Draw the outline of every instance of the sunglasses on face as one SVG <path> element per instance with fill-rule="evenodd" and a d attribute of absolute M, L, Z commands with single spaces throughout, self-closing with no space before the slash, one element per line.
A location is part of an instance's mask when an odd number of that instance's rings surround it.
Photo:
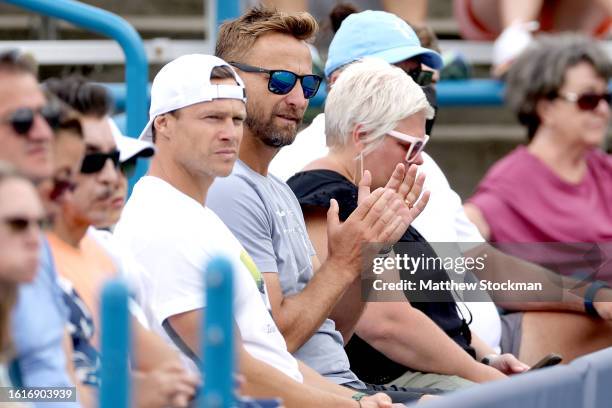
<path fill-rule="evenodd" d="M 25 108 L 20 108 L 16 110 L 4 120 L 5 123 L 9 123 L 17 134 L 24 136 L 29 132 L 33 125 L 37 114 L 41 115 L 46 121 L 50 127 L 54 130 L 58 128 L 60 117 L 60 110 L 57 106 L 49 104 L 39 109 Z"/>
<path fill-rule="evenodd" d="M 50 200 L 55 201 L 68 192 L 72 192 L 76 189 L 77 185 L 71 180 L 56 178 L 53 180 L 54 184 L 49 196 Z"/>
<path fill-rule="evenodd" d="M 121 172 L 127 179 L 131 179 L 134 175 L 136 170 L 137 161 L 137 157 L 134 157 L 124 162 L 120 163 L 119 168 Z"/>
<path fill-rule="evenodd" d="M 429 135 L 425 135 L 424 138 L 419 138 L 412 136 L 393 130 L 386 133 L 394 138 L 404 142 L 409 143 L 409 147 L 405 157 L 405 162 L 410 163 L 415 160 L 418 155 L 422 152 L 426 145 L 429 139 Z"/>
<path fill-rule="evenodd" d="M 604 100 L 609 106 L 612 101 L 612 96 L 611 92 L 599 93 L 590 92 L 581 94 L 571 93 L 560 94 L 559 97 L 569 102 L 575 103 L 580 110 L 587 111 L 591 111 L 595 110 L 598 106 L 601 100 Z"/>
<path fill-rule="evenodd" d="M 270 70 L 245 64 L 232 62 L 231 65 L 245 72 L 256 73 L 264 73 L 269 75 L 268 86 L 268 90 L 274 94 L 283 95 L 288 94 L 293 89 L 299 79 L 303 91 L 304 99 L 310 99 L 315 96 L 322 81 L 321 77 L 315 74 L 299 75 L 293 72 L 284 70 Z"/>
<path fill-rule="evenodd" d="M 80 171 L 81 174 L 91 174 L 100 172 L 104 167 L 109 159 L 112 161 L 114 168 L 118 168 L 119 162 L 120 153 L 117 149 L 107 153 L 103 153 L 99 152 L 86 154 L 83 160 L 82 165 Z"/>
<path fill-rule="evenodd" d="M 8 217 L 1 219 L 3 223 L 8 226 L 12 233 L 23 233 L 29 229 L 34 228 L 39 231 L 43 229 L 46 224 L 46 220 L 43 218 L 30 218 L 18 216 Z"/>
<path fill-rule="evenodd" d="M 423 70 L 421 66 L 418 66 L 408 70 L 403 71 L 410 76 L 419 86 L 426 86 L 430 85 L 433 81 L 433 76 L 434 72 L 427 70 Z"/>

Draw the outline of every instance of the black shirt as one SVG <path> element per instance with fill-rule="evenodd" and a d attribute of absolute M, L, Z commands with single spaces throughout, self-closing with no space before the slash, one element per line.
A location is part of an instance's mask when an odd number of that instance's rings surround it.
<path fill-rule="evenodd" d="M 288 180 L 288 184 L 296 195 L 301 206 L 304 211 L 315 208 L 329 208 L 329 202 L 332 197 L 339 203 L 339 217 L 341 221 L 345 221 L 357 207 L 358 188 L 351 182 L 339 173 L 329 170 L 313 170 L 298 173 Z M 389 383 L 410 369 L 389 359 L 355 334 L 345 347 L 350 360 L 351 368 L 359 378 L 366 382 L 378 384 Z M 437 299 L 443 299 L 447 301 L 429 302 L 411 302 L 412 306 L 425 314 L 453 339 L 458 345 L 475 358 L 475 350 L 470 346 L 471 337 L 467 323 L 459 316 L 457 306 L 450 292 L 437 295 Z M 408 256 L 437 256 L 432 248 L 416 229 L 410 226 L 399 241 L 413 243 L 408 246 L 402 246 L 402 251 L 408 251 Z M 447 272 L 442 268 L 422 271 L 411 274 L 404 270 L 400 270 L 400 279 L 413 279 L 417 274 L 421 280 L 426 272 L 426 278 L 436 281 L 444 281 L 448 280 Z"/>

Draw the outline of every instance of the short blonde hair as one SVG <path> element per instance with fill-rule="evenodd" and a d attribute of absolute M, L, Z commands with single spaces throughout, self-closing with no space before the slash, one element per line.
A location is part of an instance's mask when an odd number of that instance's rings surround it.
<path fill-rule="evenodd" d="M 337 147 L 344 147 L 349 143 L 353 129 L 360 123 L 368 136 L 363 140 L 366 145 L 366 153 L 376 148 L 386 133 L 394 129 L 399 121 L 420 112 L 424 112 L 427 119 L 432 119 L 434 115 L 434 110 L 429 104 L 424 93 L 411 77 L 398 67 L 393 66 L 378 58 L 365 58 L 347 66 L 333 85 L 327 97 L 325 107 L 325 127 L 327 144 L 330 148 Z"/>
<path fill-rule="evenodd" d="M 287 34 L 299 40 L 309 41 L 314 37 L 318 29 L 318 25 L 313 16 L 306 12 L 287 13 L 264 7 L 258 6 L 251 9 L 238 18 L 224 23 L 220 27 L 216 44 L 215 55 L 228 62 L 241 61 L 253 46 L 257 39 L 266 34 L 274 33 Z"/>

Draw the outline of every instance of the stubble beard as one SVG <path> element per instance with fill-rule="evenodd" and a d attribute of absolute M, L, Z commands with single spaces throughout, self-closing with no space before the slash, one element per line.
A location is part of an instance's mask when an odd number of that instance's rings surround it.
<path fill-rule="evenodd" d="M 291 145 L 294 141 L 297 133 L 298 128 L 303 116 L 294 111 L 289 114 L 300 118 L 294 127 L 282 127 L 275 124 L 274 119 L 277 113 L 277 109 L 275 109 L 267 120 L 264 121 L 263 113 L 256 109 L 252 112 L 247 109 L 247 117 L 245 121 L 245 126 L 250 130 L 251 134 L 268 146 L 279 149 L 285 146 Z"/>

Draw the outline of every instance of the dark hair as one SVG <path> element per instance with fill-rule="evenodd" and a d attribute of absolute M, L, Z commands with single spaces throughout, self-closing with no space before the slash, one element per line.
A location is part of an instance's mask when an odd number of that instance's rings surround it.
<path fill-rule="evenodd" d="M 44 88 L 48 90 L 73 109 L 83 115 L 92 116 L 97 118 L 101 118 L 109 114 L 113 105 L 111 96 L 103 86 L 92 83 L 81 77 L 77 76 L 71 76 L 63 78 L 53 78 L 46 80 L 43 84 Z"/>
<path fill-rule="evenodd" d="M 350 3 L 338 3 L 332 10 L 329 15 L 330 20 L 332 29 L 335 34 L 340 27 L 343 21 L 350 15 L 359 12 L 359 9 L 354 5 Z"/>
<path fill-rule="evenodd" d="M 38 73 L 38 67 L 36 62 L 31 55 L 23 53 L 17 49 L 6 50 L 0 51 L 0 72 L 27 74 L 33 75 L 35 78 Z"/>
<path fill-rule="evenodd" d="M 582 62 L 586 62 L 592 65 L 596 73 L 607 82 L 612 74 L 612 64 L 605 51 L 593 39 L 583 35 L 571 34 L 553 35 L 542 35 L 526 50 L 517 59 L 512 65 L 507 75 L 506 100 L 509 106 L 516 114 L 520 123 L 527 127 L 528 139 L 532 139 L 540 126 L 541 122 L 537 112 L 537 105 L 540 100 L 557 98 L 559 89 L 564 85 L 567 70 Z"/>
<path fill-rule="evenodd" d="M 278 33 L 290 35 L 299 40 L 310 40 L 316 33 L 318 26 L 313 16 L 306 12 L 287 13 L 261 6 L 250 9 L 240 17 L 223 23 L 219 29 L 215 52 L 215 55 L 227 61 L 241 61 L 259 37 L 271 33 Z"/>
<path fill-rule="evenodd" d="M 78 113 L 64 106 L 60 114 L 60 119 L 58 124 L 57 131 L 67 131 L 81 139 L 83 139 L 83 134 L 82 127 Z"/>

